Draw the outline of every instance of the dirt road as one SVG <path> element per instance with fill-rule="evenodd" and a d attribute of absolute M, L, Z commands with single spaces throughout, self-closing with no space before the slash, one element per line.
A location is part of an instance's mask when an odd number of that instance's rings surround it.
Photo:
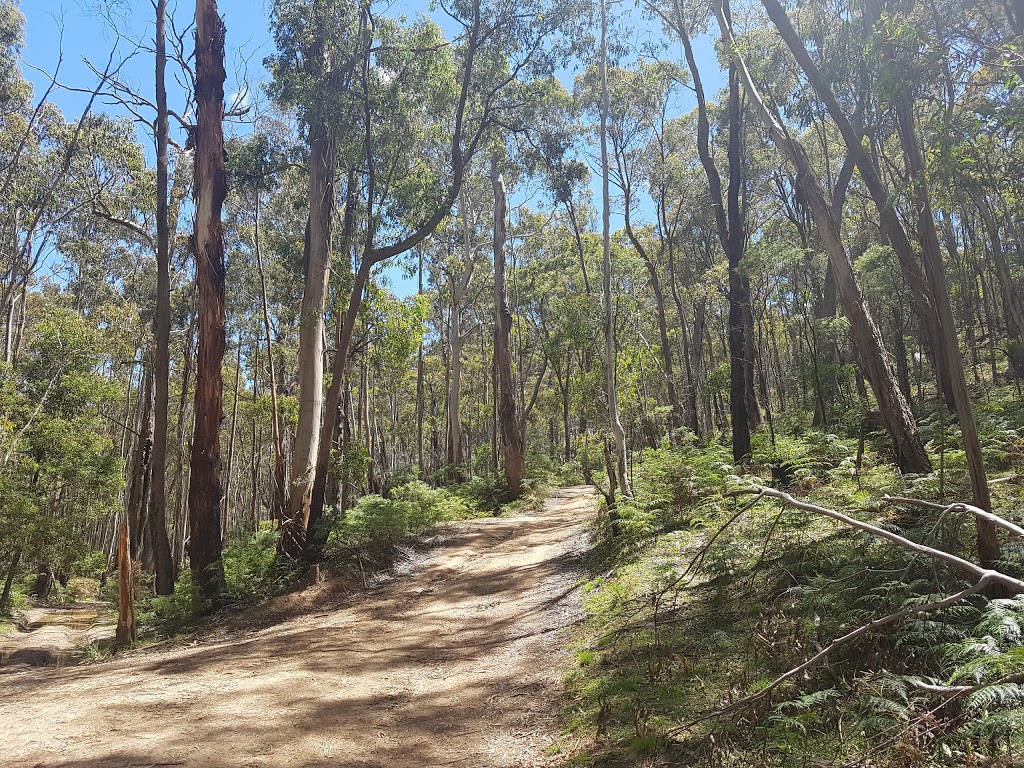
<path fill-rule="evenodd" d="M 248 768 L 335 766 L 348 768 L 519 767 L 552 765 L 558 760 L 545 753 L 558 736 L 559 682 L 567 627 L 577 615 L 576 569 L 596 502 L 588 488 L 559 490 L 539 513 L 463 524 L 420 568 L 338 608 L 290 619 L 239 638 L 171 650 L 152 650 L 98 665 L 0 674 L 0 765 L 9 768 L 139 768 L 149 766 Z"/>
<path fill-rule="evenodd" d="M 73 661 L 80 650 L 92 642 L 113 640 L 116 618 L 107 603 L 83 603 L 74 605 L 29 609 L 21 619 L 16 630 L 0 635 L 0 666 L 19 663 L 39 666 L 46 665 L 62 665 Z"/>

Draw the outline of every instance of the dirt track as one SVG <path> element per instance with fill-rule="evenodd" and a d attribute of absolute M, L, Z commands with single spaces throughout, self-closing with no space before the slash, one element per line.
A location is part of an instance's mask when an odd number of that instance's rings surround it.
<path fill-rule="evenodd" d="M 145 766 L 187 766 L 197 768 L 269 768 L 273 766 L 371 768 L 546 766 L 557 761 L 544 752 L 558 737 L 559 682 L 565 633 L 559 633 L 577 614 L 576 569 L 596 500 L 587 488 L 560 490 L 538 514 L 468 523 L 427 559 L 425 566 L 339 608 L 289 619 L 239 638 L 171 650 L 152 650 L 103 664 L 73 668 L 0 673 L 0 764 L 6 768 L 141 768 Z"/>

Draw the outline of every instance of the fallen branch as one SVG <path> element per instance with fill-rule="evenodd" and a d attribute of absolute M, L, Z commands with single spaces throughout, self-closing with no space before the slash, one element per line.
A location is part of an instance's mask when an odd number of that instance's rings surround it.
<path fill-rule="evenodd" d="M 719 532 L 732 523 L 743 512 L 764 497 L 772 497 L 791 507 L 834 519 L 856 529 L 887 540 L 905 549 L 944 562 L 973 577 L 974 583 L 965 589 L 945 598 L 921 606 L 910 606 L 860 626 L 835 639 L 808 660 L 784 673 L 756 693 L 739 699 L 726 707 L 691 721 L 669 732 L 671 736 L 688 729 L 701 722 L 721 716 L 749 706 L 760 701 L 785 682 L 820 664 L 834 651 L 873 631 L 913 616 L 934 612 L 954 605 L 994 584 L 1000 584 L 1016 594 L 1024 592 L 1024 582 L 1001 572 L 984 568 L 950 553 L 923 545 L 867 522 L 859 520 L 843 513 L 799 500 L 785 492 L 761 486 L 751 486 L 726 493 L 727 498 L 754 494 L 754 500 L 729 519 Z M 995 515 L 985 512 L 993 522 L 1010 530 L 1019 530 L 1024 536 L 1024 530 Z M 885 503 L 910 503 L 933 507 L 932 503 L 898 497 L 886 497 Z M 935 505 L 936 508 L 984 512 L 967 504 L 945 506 Z M 958 696 L 971 692 L 968 687 L 948 687 L 948 696 Z M 934 693 L 940 693 L 947 689 L 932 685 Z"/>
<path fill-rule="evenodd" d="M 905 682 L 917 689 L 943 697 L 952 698 L 970 694 L 998 685 L 1014 684 L 1019 685 L 1024 683 L 1024 674 L 1016 674 L 992 681 L 970 685 L 941 685 L 929 683 L 911 678 L 905 678 Z"/>
<path fill-rule="evenodd" d="M 927 501 L 897 496 L 891 496 L 885 495 L 881 501 L 882 505 L 898 505 L 923 507 L 938 510 L 944 513 L 969 513 L 980 519 L 986 520 L 1003 529 L 1010 532 L 1016 536 L 1024 538 L 1024 528 L 1017 525 L 999 516 L 975 506 L 959 502 L 948 505 Z"/>
<path fill-rule="evenodd" d="M 775 498 L 792 507 L 834 519 L 854 528 L 887 540 L 907 550 L 942 561 L 967 574 L 977 581 L 987 577 L 988 584 L 1001 584 L 1014 594 L 1024 593 L 1024 582 L 1001 572 L 984 568 L 965 559 L 944 551 L 923 545 L 875 525 L 852 517 L 843 513 L 799 500 L 785 492 L 761 486 L 753 486 L 748 488 L 738 489 L 724 494 L 731 497 L 753 494 Z M 992 515 L 1004 524 L 1012 526 L 1014 524 Z"/>

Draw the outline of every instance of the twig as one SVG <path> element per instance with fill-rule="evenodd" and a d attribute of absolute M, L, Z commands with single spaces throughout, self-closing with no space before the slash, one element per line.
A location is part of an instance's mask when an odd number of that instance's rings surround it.
<path fill-rule="evenodd" d="M 950 698 L 972 694 L 992 686 L 1007 684 L 1024 684 L 1024 674 L 1016 674 L 996 680 L 980 684 L 951 686 L 933 684 L 911 678 L 904 678 L 905 682 L 913 687 L 926 692 Z"/>

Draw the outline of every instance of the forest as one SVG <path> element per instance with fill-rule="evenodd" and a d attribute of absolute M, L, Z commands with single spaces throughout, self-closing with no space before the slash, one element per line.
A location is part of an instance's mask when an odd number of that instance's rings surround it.
<path fill-rule="evenodd" d="M 0 719 L 14 728 L 0 765 L 143 766 L 179 753 L 166 735 L 148 752 L 103 752 L 75 719 L 52 730 L 43 699 L 71 712 L 102 703 L 70 685 L 64 666 L 97 686 L 122 669 L 121 691 L 164 689 L 152 670 L 190 643 L 244 646 L 273 622 L 367 621 L 356 634 L 382 655 L 418 646 L 417 671 L 448 657 L 431 644 L 441 635 L 490 665 L 486 639 L 544 617 L 547 646 L 508 646 L 512 675 L 470 704 L 473 676 L 451 674 L 463 731 L 522 710 L 523 724 L 495 720 L 487 743 L 410 747 L 412 719 L 395 720 L 392 757 L 349 735 L 344 757 L 258 752 L 248 740 L 181 757 L 174 765 L 753 766 L 1017 766 L 1024 756 L 1024 0 L 440 0 L 389 4 L 372 0 L 91 1 L 81 9 L 103 33 L 79 67 L 35 65 L 36 0 L 0 0 Z M 25 637 L 74 613 L 93 624 L 73 648 L 20 651 Z M 312 645 L 339 685 L 376 687 L 335 647 Z M 308 650 L 282 634 L 260 662 L 290 670 Z M 376 733 L 376 698 L 332 716 Z M 407 692 L 402 716 L 448 723 Z M 407 608 L 421 598 L 449 610 L 450 626 Z M 243 15 L 267 33 L 262 48 L 232 31 Z M 220 716 L 183 708 L 176 734 Z M 462 618 L 461 610 L 498 618 L 488 631 Z M 533 750 L 499 737 L 518 729 L 532 734 Z M 244 668 L 246 656 L 219 661 L 222 676 Z M 320 737 L 339 725 L 311 713 Z M 287 729 L 289 708 L 267 705 Z"/>

